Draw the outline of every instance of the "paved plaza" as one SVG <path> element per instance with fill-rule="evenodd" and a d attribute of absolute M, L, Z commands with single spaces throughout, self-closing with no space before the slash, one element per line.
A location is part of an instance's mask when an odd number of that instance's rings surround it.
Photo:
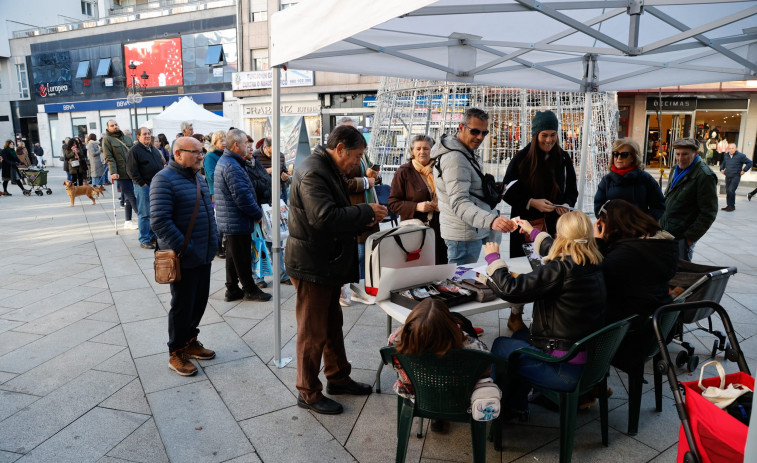
<path fill-rule="evenodd" d="M 218 353 L 213 360 L 197 362 L 198 375 L 183 378 L 167 368 L 167 315 L 170 299 L 169 286 L 154 283 L 152 251 L 139 248 L 136 230 L 114 232 L 111 190 L 93 206 L 88 198 L 78 198 L 73 208 L 61 184 L 65 173 L 54 167 L 48 176 L 53 195 L 24 197 L 16 186 L 9 187 L 12 197 L 0 197 L 0 270 L 0 462 L 150 462 L 394 462 L 396 439 L 396 397 L 390 388 L 396 376 L 389 367 L 381 375 L 382 393 L 363 397 L 339 396 L 345 414 L 334 416 L 315 415 L 296 406 L 296 361 L 280 369 L 274 366 L 273 303 L 224 302 L 224 260 L 213 261 L 210 302 L 200 327 L 200 341 Z M 574 462 L 675 462 L 679 423 L 669 388 L 665 383 L 663 413 L 655 412 L 649 367 L 638 436 L 627 436 L 627 378 L 611 369 L 610 446 L 601 446 L 598 405 L 578 414 Z M 695 249 L 695 262 L 738 267 L 738 274 L 730 280 L 722 303 L 729 312 L 752 371 L 757 371 L 757 200 L 748 203 L 744 186 L 738 191 L 735 213 L 719 212 L 716 222 Z M 558 414 L 533 406 L 528 424 L 506 423 L 501 453 L 488 443 L 487 462 L 558 462 Z M 380 357 L 378 351 L 386 342 L 385 314 L 377 307 L 355 304 L 344 309 L 344 333 L 348 356 L 353 366 L 353 379 L 373 383 Z M 449 435 L 426 432 L 421 440 L 411 435 L 407 462 L 472 462 L 469 426 L 453 423 Z M 294 357 L 296 338 L 294 289 L 282 285 L 282 340 L 284 357 Z M 472 316 L 474 325 L 485 328 L 484 340 L 489 346 L 497 335 L 506 333 L 507 310 Z M 708 357 L 714 337 L 701 332 L 687 335 L 704 361 Z M 694 377 L 681 370 L 678 376 L 690 381 Z M 123 224 L 123 210 L 117 211 L 119 225 Z M 736 371 L 735 364 L 726 363 L 727 371 Z"/>

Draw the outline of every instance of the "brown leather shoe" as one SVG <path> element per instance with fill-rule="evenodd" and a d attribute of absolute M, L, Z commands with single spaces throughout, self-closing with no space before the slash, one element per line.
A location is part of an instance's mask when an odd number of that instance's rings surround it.
<path fill-rule="evenodd" d="M 169 368 L 173 370 L 180 375 L 185 376 L 191 376 L 197 373 L 197 368 L 192 363 L 187 355 L 184 351 L 184 349 L 180 349 L 170 354 L 169 363 Z"/>
<path fill-rule="evenodd" d="M 193 338 L 187 345 L 183 350 L 188 357 L 201 360 L 209 360 L 214 358 L 216 354 L 214 351 L 206 348 L 204 348 L 203 344 L 198 341 L 197 338 Z"/>
<path fill-rule="evenodd" d="M 507 323 L 507 327 L 514 333 L 517 331 L 527 328 L 522 318 L 522 314 L 518 313 L 511 313 Z"/>

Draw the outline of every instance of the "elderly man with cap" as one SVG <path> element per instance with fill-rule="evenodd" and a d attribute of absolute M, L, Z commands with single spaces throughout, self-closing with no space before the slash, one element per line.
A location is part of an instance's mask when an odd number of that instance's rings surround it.
<path fill-rule="evenodd" d="M 718 180 L 716 175 L 706 164 L 698 154 L 699 142 L 693 138 L 678 138 L 673 144 L 675 159 L 677 164 L 671 176 L 665 192 L 666 204 L 666 209 L 660 220 L 660 225 L 679 241 L 679 258 L 687 261 L 691 261 L 695 244 L 707 231 L 715 220 L 718 208 L 717 187 Z"/>

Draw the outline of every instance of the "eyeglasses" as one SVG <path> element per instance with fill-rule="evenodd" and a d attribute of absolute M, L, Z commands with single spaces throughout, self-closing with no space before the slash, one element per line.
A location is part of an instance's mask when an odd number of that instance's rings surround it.
<path fill-rule="evenodd" d="M 202 150 L 195 150 L 181 149 L 177 149 L 180 151 L 187 152 L 191 153 L 195 155 L 203 155 L 203 154 Z"/>
<path fill-rule="evenodd" d="M 482 135 L 485 137 L 490 133 L 489 130 L 486 130 L 482 131 L 479 129 L 474 128 L 470 128 L 467 124 L 463 124 L 469 131 L 474 137 L 476 137 L 480 135 Z"/>
<path fill-rule="evenodd" d="M 604 214 L 607 214 L 605 207 L 611 200 L 608 200 L 602 205 L 598 212 L 597 217 L 598 217 Z"/>
<path fill-rule="evenodd" d="M 625 159 L 633 154 L 632 152 L 623 152 L 613 151 L 612 154 L 613 158 L 618 157 L 622 159 Z"/>

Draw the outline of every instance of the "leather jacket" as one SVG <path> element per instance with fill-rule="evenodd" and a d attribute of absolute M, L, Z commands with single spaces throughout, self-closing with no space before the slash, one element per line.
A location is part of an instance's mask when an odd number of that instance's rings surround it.
<path fill-rule="evenodd" d="M 606 290 L 604 276 L 601 265 L 589 264 L 577 265 L 570 256 L 549 261 L 530 273 L 515 276 L 508 271 L 506 264 L 503 260 L 495 261 L 487 267 L 488 285 L 501 298 L 511 302 L 520 303 L 534 302 L 533 317 L 529 342 L 540 349 L 554 349 L 567 350 L 575 342 L 604 326 L 606 305 Z M 552 243 L 552 238 L 545 238 L 539 248 L 541 255 L 546 255 Z"/>

